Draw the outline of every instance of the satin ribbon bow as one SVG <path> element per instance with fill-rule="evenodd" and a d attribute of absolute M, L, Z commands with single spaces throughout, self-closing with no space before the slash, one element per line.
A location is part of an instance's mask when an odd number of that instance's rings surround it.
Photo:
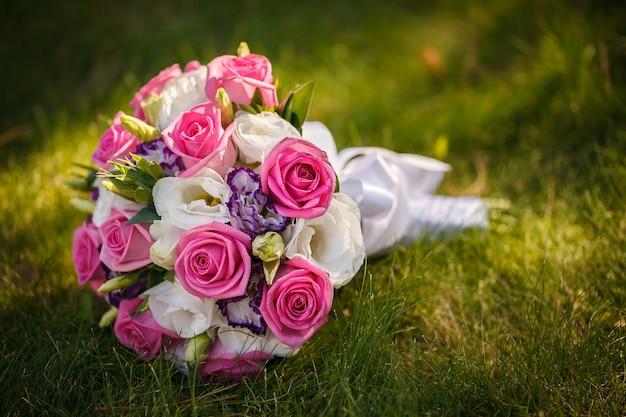
<path fill-rule="evenodd" d="M 488 224 L 486 206 L 479 197 L 450 197 L 433 195 L 451 166 L 435 159 L 419 155 L 398 153 L 379 147 L 350 147 L 338 152 L 332 134 L 321 122 L 306 122 L 303 127 L 303 137 L 314 143 L 326 152 L 339 180 L 341 191 L 355 200 L 359 206 L 366 254 L 370 256 L 386 253 L 399 243 L 409 244 L 419 238 L 430 236 L 440 236 L 471 227 L 487 228 Z"/>

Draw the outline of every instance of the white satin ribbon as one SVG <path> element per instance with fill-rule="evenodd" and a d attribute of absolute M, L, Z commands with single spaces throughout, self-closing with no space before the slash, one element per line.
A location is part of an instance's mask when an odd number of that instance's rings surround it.
<path fill-rule="evenodd" d="M 321 122 L 306 122 L 303 126 L 303 137 L 315 144 L 326 152 L 339 180 L 341 191 L 354 199 L 359 204 L 366 254 L 370 256 L 386 253 L 399 243 L 409 244 L 417 239 L 432 236 L 442 236 L 470 227 L 486 228 L 488 224 L 486 206 L 479 197 L 449 197 L 433 195 L 443 180 L 445 173 L 452 169 L 449 165 L 438 160 L 418 155 L 397 153 L 380 147 L 353 147 L 344 149 L 338 153 L 331 132 Z"/>

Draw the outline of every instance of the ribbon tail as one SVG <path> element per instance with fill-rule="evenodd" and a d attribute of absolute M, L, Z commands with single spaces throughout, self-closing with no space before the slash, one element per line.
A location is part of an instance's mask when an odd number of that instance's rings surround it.
<path fill-rule="evenodd" d="M 478 197 L 460 197 L 438 196 L 421 196 L 411 199 L 409 203 L 410 220 L 409 225 L 402 239 L 403 243 L 408 244 L 422 238 L 441 238 L 450 236 L 470 228 L 486 229 L 489 224 L 486 204 Z"/>

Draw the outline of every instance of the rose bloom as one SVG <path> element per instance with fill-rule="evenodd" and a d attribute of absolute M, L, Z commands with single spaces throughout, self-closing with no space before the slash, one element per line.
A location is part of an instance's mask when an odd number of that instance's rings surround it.
<path fill-rule="evenodd" d="M 315 265 L 329 272 L 331 282 L 334 288 L 340 288 L 351 280 L 363 264 L 365 256 L 365 250 L 363 236 L 360 223 L 360 212 L 357 203 L 345 194 L 336 193 L 328 209 L 322 216 L 311 219 L 296 219 L 293 224 L 288 225 L 282 236 L 285 242 L 285 254 L 289 259 L 301 255 Z"/>
<path fill-rule="evenodd" d="M 110 217 L 103 222 L 99 229 L 102 242 L 102 247 L 100 255 L 100 259 L 107 267 L 113 271 L 122 272 L 129 272 L 147 265 L 151 263 L 150 254 L 150 248 L 154 242 L 151 237 L 149 232 L 148 225 L 144 223 L 126 225 L 127 221 L 136 213 L 129 213 L 114 207 L 112 208 Z"/>
<path fill-rule="evenodd" d="M 263 162 L 266 156 L 273 146 L 286 137 L 294 137 L 299 138 L 300 134 L 296 128 L 276 113 L 272 112 L 263 112 L 256 114 L 252 114 L 244 111 L 240 111 L 235 115 L 236 127 L 231 138 L 239 150 L 239 159 L 248 164 L 254 164 L 258 162 Z"/>
<path fill-rule="evenodd" d="M 256 54 L 251 54 L 242 57 L 227 55 L 217 57 L 207 64 L 206 96 L 213 101 L 218 88 L 223 87 L 230 99 L 234 103 L 249 105 L 257 88 L 260 89 L 263 101 L 269 108 L 278 106 L 276 90 L 273 84 L 272 69 L 270 61 L 266 57 Z"/>
<path fill-rule="evenodd" d="M 194 106 L 189 110 L 182 113 L 171 123 L 162 132 L 166 146 L 182 158 L 186 171 L 181 174 L 182 178 L 192 176 L 203 167 L 211 168 L 223 176 L 234 163 L 237 156 L 237 151 L 230 137 L 235 127 L 232 123 L 226 130 L 221 127 L 221 111 L 211 103 L 204 103 Z"/>
<path fill-rule="evenodd" d="M 296 257 L 282 263 L 271 286 L 265 286 L 260 310 L 269 328 L 278 339 L 293 349 L 297 349 L 313 336 L 316 331 L 328 322 L 328 314 L 332 306 L 333 294 L 333 288 L 327 272 L 300 257 Z"/>
<path fill-rule="evenodd" d="M 229 222 L 229 212 L 226 204 L 230 197 L 230 190 L 221 176 L 215 171 L 205 168 L 200 171 L 196 176 L 190 178 L 170 177 L 163 177 L 157 181 L 152 191 L 155 208 L 163 220 L 185 230 L 213 221 L 224 223 Z"/>
<path fill-rule="evenodd" d="M 105 272 L 101 266 L 99 250 L 101 243 L 101 239 L 98 230 L 92 222 L 84 223 L 74 231 L 72 246 L 72 257 L 77 273 L 77 280 L 80 285 L 90 284 L 96 291 L 105 280 Z"/>
<path fill-rule="evenodd" d="M 189 293 L 202 298 L 207 298 L 211 297 L 219 299 L 236 297 L 245 294 L 250 276 L 251 270 L 251 238 L 246 234 L 230 226 L 217 222 L 210 223 L 190 229 L 181 235 L 178 246 L 178 257 L 175 263 L 175 271 L 183 286 Z"/>
<path fill-rule="evenodd" d="M 199 61 L 195 60 L 191 60 L 185 65 L 184 70 L 185 74 L 187 72 L 194 71 L 203 66 Z"/>
<path fill-rule="evenodd" d="M 137 92 L 129 104 L 134 110 L 134 116 L 142 120 L 145 120 L 145 116 L 141 106 L 141 102 L 152 94 L 159 94 L 163 89 L 167 82 L 181 75 L 182 73 L 179 64 L 175 64 L 162 70 L 159 74 L 154 77 Z"/>
<path fill-rule="evenodd" d="M 175 278 L 173 282 L 165 280 L 142 293 L 140 297 L 148 299 L 148 304 L 154 318 L 160 326 L 169 330 L 183 338 L 190 338 L 208 331 L 216 332 L 213 329 L 226 324 L 225 320 L 219 312 L 215 299 L 202 299 L 187 292 L 181 284 L 179 279 Z"/>
<path fill-rule="evenodd" d="M 303 218 L 311 218 L 320 216 L 325 212 L 331 202 L 336 183 L 335 173 L 329 163 L 325 152 L 309 142 L 301 139 L 291 138 L 285 138 L 270 151 L 261 168 L 262 191 L 269 196 L 274 204 L 276 211 L 286 217 Z"/>
<path fill-rule="evenodd" d="M 118 112 L 115 116 L 112 124 L 103 134 L 100 138 L 98 144 L 91 157 L 93 163 L 107 170 L 113 169 L 109 161 L 116 161 L 125 159 L 131 153 L 135 152 L 139 143 L 139 139 L 124 129 L 120 122 L 120 117 L 124 112 Z"/>
<path fill-rule="evenodd" d="M 169 81 L 159 95 L 161 102 L 156 123 L 156 127 L 161 131 L 163 130 L 181 113 L 188 110 L 194 106 L 208 101 L 205 92 L 207 68 L 203 65 L 195 69 L 187 71 L 181 75 Z"/>
<path fill-rule="evenodd" d="M 121 300 L 118 313 L 114 326 L 114 332 L 120 343 L 125 346 L 133 348 L 140 357 L 145 360 L 150 360 L 157 356 L 163 349 L 177 341 L 178 337 L 176 333 L 167 330 L 161 327 L 154 319 L 150 310 L 148 310 L 138 313 L 134 311 L 142 304 L 142 299 L 137 298 L 129 300 Z"/>

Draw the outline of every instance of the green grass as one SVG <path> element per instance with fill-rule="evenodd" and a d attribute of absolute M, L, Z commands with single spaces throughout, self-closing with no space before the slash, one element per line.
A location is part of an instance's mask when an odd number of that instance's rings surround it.
<path fill-rule="evenodd" d="M 419 6 L 410 1 L 365 2 L 303 2 L 187 2 L 183 5 L 114 1 L 95 4 L 16 2 L 1 16 L 2 95 L 0 113 L 0 414 L 13 415 L 408 415 L 626 415 L 626 75 L 626 9 L 618 2 L 496 1 L 488 6 L 466 0 L 451 0 Z M 105 125 L 101 120 L 124 108 L 136 90 L 163 67 L 197 58 L 204 63 L 217 54 L 232 53 L 241 39 L 271 59 L 283 86 L 316 79 L 316 87 L 311 118 L 325 122 L 333 132 L 339 146 L 375 145 L 442 158 L 454 166 L 439 192 L 450 195 L 479 195 L 491 204 L 489 232 L 471 231 L 443 240 L 425 240 L 370 261 L 338 297 L 343 309 L 296 357 L 271 363 L 261 379 L 230 384 L 197 382 L 180 374 L 165 361 L 144 362 L 95 324 L 107 306 L 87 289 L 77 286 L 70 255 L 72 232 L 84 219 L 67 202 L 75 194 L 64 185 L 74 162 L 87 162 Z M 420 52 L 426 46 L 435 50 L 443 65 L 427 64 Z M 450 151 L 445 155 L 436 144 L 445 137 Z"/>

